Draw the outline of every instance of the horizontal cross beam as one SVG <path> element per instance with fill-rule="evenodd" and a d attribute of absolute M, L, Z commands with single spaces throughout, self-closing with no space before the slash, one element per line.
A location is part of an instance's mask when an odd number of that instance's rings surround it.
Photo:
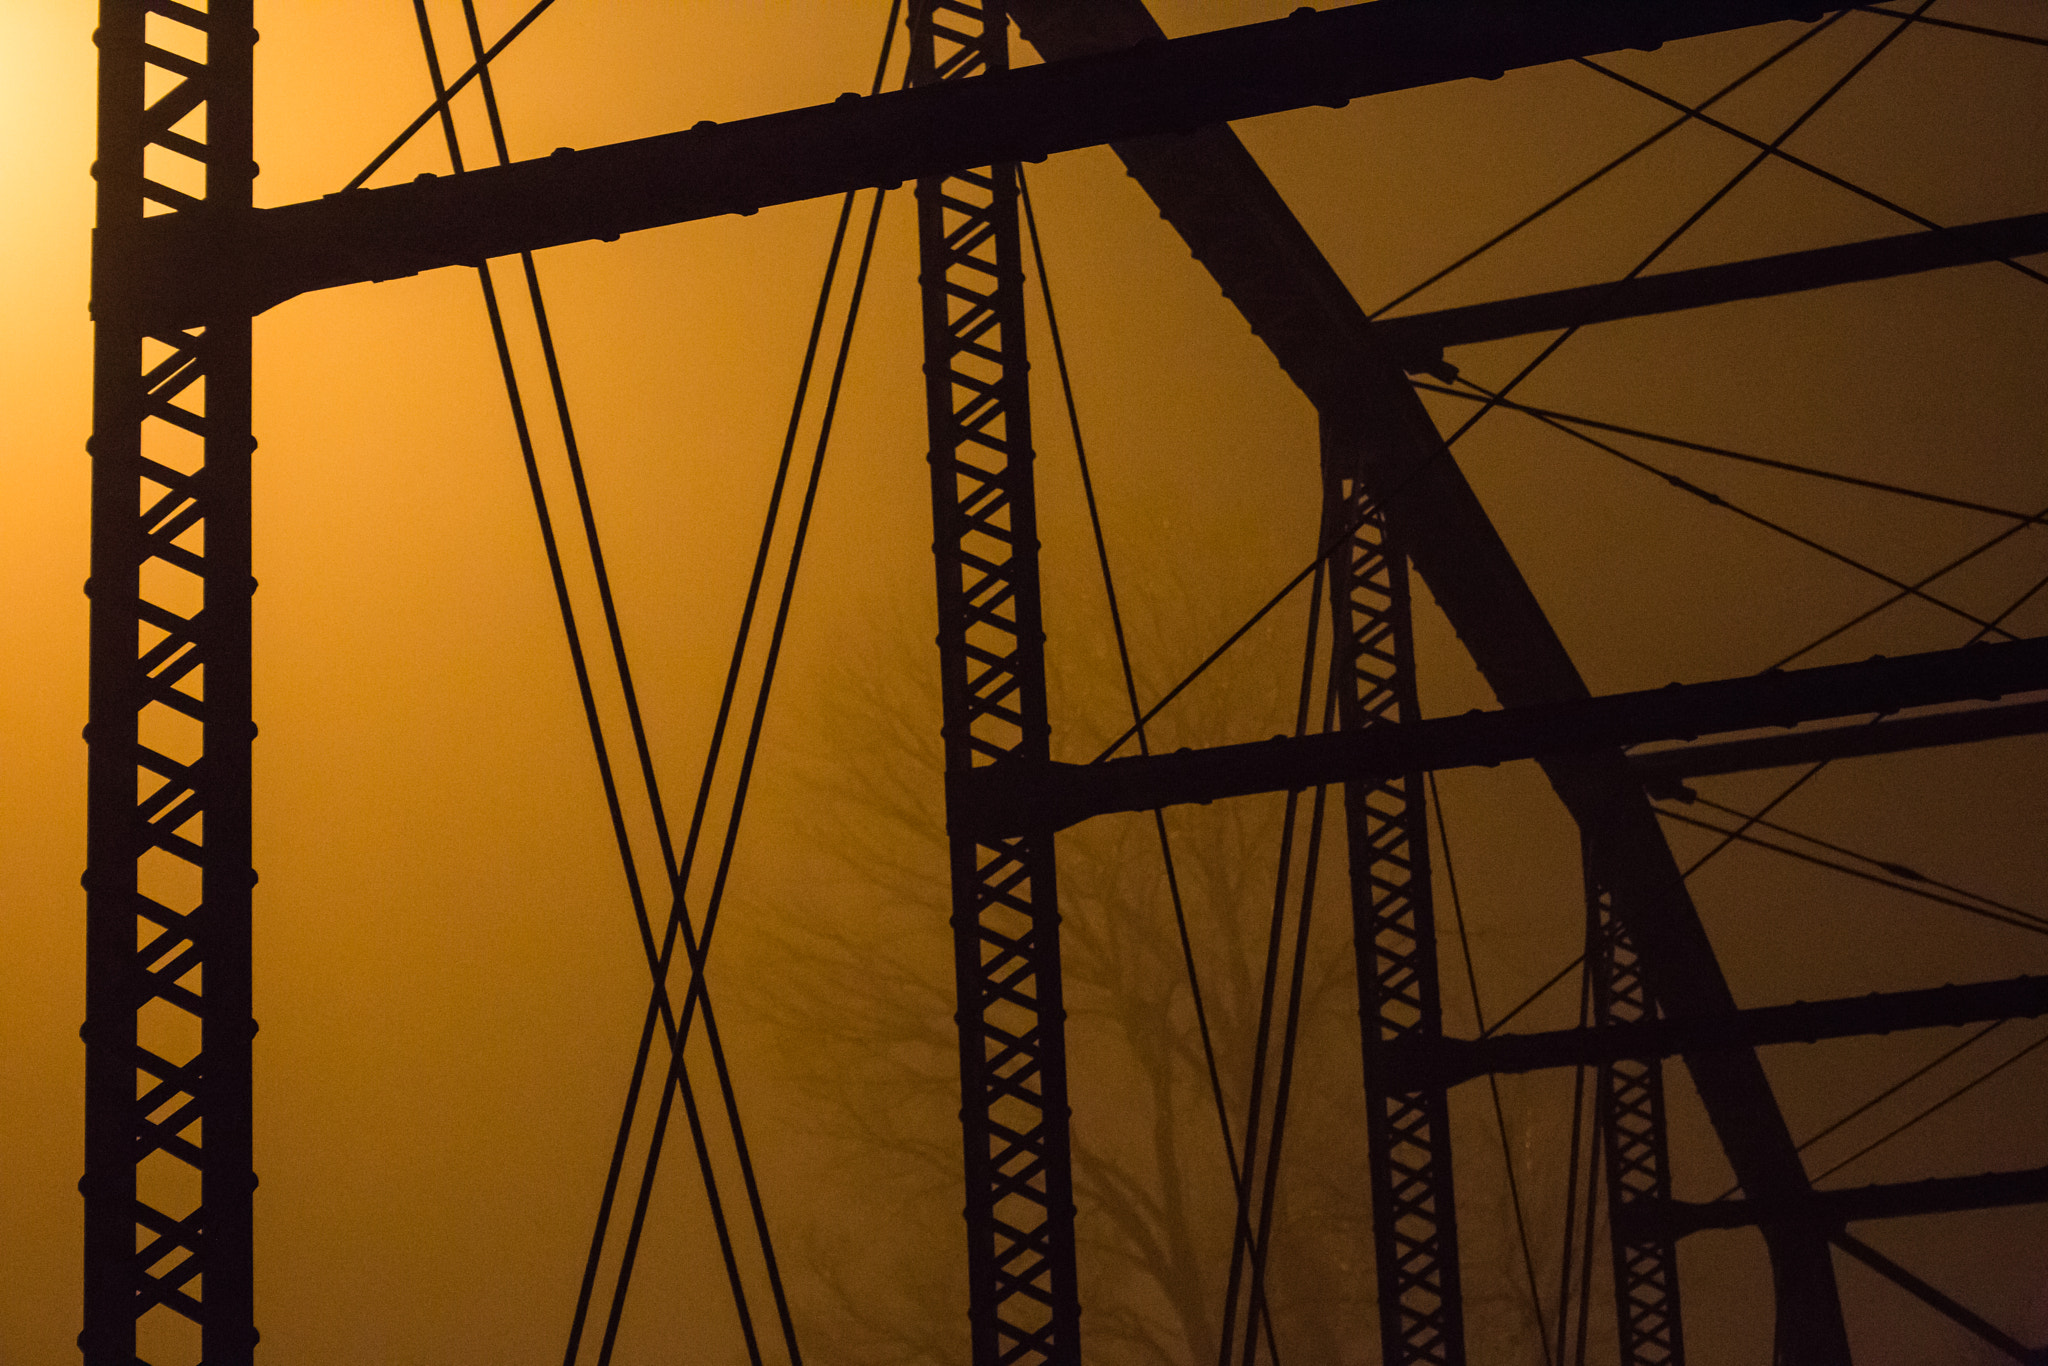
<path fill-rule="evenodd" d="M 1401 1086 L 1452 1085 L 1480 1076 L 1580 1065 L 1596 1066 L 1628 1059 L 1651 1059 L 1714 1050 L 1803 1042 L 2048 1015 L 2048 976 L 2024 976 L 2003 980 L 1746 1009 L 1732 1015 L 1659 1018 L 1628 1024 L 1466 1040 L 1413 1036 L 1384 1044 L 1382 1054 Z"/>
<path fill-rule="evenodd" d="M 1746 1198 L 1701 1202 L 1641 1200 L 1615 1210 L 1615 1235 L 1635 1240 L 1676 1238 L 1708 1229 L 1731 1229 L 1774 1223 L 1806 1223 L 1832 1227 L 1862 1220 L 1957 1212 L 2048 1202 L 2048 1167 L 1811 1192 L 1795 1202 L 1766 1204 Z"/>
<path fill-rule="evenodd" d="M 2048 212 L 1931 231 L 1923 231 L 1700 268 L 1637 277 L 1438 311 L 1379 319 L 1374 326 L 1386 345 L 1409 371 L 1440 367 L 1444 347 L 1500 339 L 1904 275 L 2048 251 Z"/>
<path fill-rule="evenodd" d="M 257 211 L 168 214 L 143 224 L 136 264 L 145 323 L 161 328 L 262 311 L 297 294 L 710 217 L 1107 143 L 1455 80 L 1788 19 L 1814 19 L 1831 7 L 1813 0 L 1378 0 L 1107 53 L 786 112 L 466 172 Z"/>
<path fill-rule="evenodd" d="M 1629 766 L 1653 791 L 1673 788 L 1684 779 L 1894 753 L 2048 732 L 2048 701 L 2033 701 L 1855 725 L 1846 725 L 1789 734 L 1678 747 L 1630 755 Z"/>
<path fill-rule="evenodd" d="M 1403 774 L 1604 750 L 1616 747 L 1971 700 L 1989 700 L 2048 687 L 2048 637 L 1853 663 L 1488 711 L 1338 732 L 1128 758 L 1087 765 L 1009 760 L 949 778 L 948 803 L 951 829 L 988 834 L 1061 827 L 1095 816 L 1353 781 L 1379 782 Z"/>

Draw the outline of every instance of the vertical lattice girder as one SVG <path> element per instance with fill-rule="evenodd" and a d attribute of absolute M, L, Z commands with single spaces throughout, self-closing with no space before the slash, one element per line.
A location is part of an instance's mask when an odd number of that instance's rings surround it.
<path fill-rule="evenodd" d="M 1422 778 L 1412 773 L 1381 783 L 1352 782 L 1346 785 L 1346 817 L 1368 1109 L 1368 1147 L 1382 1354 L 1386 1366 L 1425 1363 L 1456 1366 L 1465 1359 L 1447 1092 L 1441 1085 L 1412 1090 L 1387 1087 L 1377 1062 L 1383 1045 L 1397 1039 L 1442 1035 L 1442 1021 Z M 1406 561 L 1352 471 L 1354 453 L 1340 447 L 1325 426 L 1325 543 L 1338 536 L 1330 563 L 1339 723 L 1348 730 L 1417 716 Z"/>
<path fill-rule="evenodd" d="M 250 329 L 247 317 L 222 317 L 191 331 L 145 332 L 136 316 L 132 242 L 145 214 L 174 213 L 215 221 L 224 250 L 251 201 L 252 12 L 250 0 L 103 0 L 98 31 L 100 106 L 92 308 L 96 327 L 92 502 L 87 915 L 85 1330 L 80 1339 L 87 1366 L 249 1363 L 253 1359 L 251 1090 L 250 859 Z"/>
<path fill-rule="evenodd" d="M 1670 1172 L 1661 1059 L 1618 1061 L 1600 1068 L 1598 1124 L 1609 1181 L 1610 1226 L 1617 1230 L 1629 1225 L 1623 1208 L 1638 1201 L 1670 1199 Z M 1682 1366 L 1685 1361 L 1676 1247 L 1670 1239 L 1626 1239 L 1616 1234 L 1612 1246 L 1620 1360 L 1623 1366 Z M 1657 1012 L 1625 924 L 1615 913 L 1611 897 L 1598 882 L 1590 858 L 1585 869 L 1588 906 L 1587 958 L 1592 974 L 1595 1027 L 1628 1024 L 1653 1018 Z"/>
<path fill-rule="evenodd" d="M 919 183 L 918 194 L 946 762 L 949 776 L 1011 757 L 1049 758 L 1015 167 L 1004 164 Z M 972 1354 L 975 1363 L 1078 1363 L 1078 1306 L 1052 833 L 1045 828 L 1007 839 L 952 838 L 953 920 L 961 1061 Z M 1000 4 L 939 0 L 913 11 L 912 80 L 919 84 L 1007 68 L 1007 20 Z"/>

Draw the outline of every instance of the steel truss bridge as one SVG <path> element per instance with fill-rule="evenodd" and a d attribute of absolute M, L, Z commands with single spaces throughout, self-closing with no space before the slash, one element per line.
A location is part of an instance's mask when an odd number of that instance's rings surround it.
<path fill-rule="evenodd" d="M 1380 1356 L 1387 1366 L 1468 1361 L 1449 1094 L 1470 1079 L 1550 1067 L 1585 1069 L 1612 1266 L 1614 1351 L 1631 1366 L 1684 1361 L 1679 1246 L 1700 1229 L 1756 1227 L 1768 1262 L 1778 1362 L 1845 1366 L 1851 1357 L 1836 1268 L 1852 1257 L 2015 1361 L 2044 1356 L 1856 1236 L 1853 1223 L 2048 1201 L 2048 1167 L 1817 1190 L 1757 1053 L 1761 1046 L 2048 1015 L 2048 978 L 2029 976 L 1743 1008 L 1729 984 L 1652 801 L 1694 778 L 2047 731 L 2048 641 L 1987 638 L 1965 648 L 1594 697 L 1418 393 L 1460 384 L 1459 346 L 2025 256 L 2048 248 L 2048 214 L 1907 229 L 1884 237 L 1371 321 L 1228 123 L 1771 23 L 1822 23 L 1839 11 L 1802 0 L 1380 0 L 1169 41 L 1137 0 L 919 0 L 907 17 L 907 87 L 730 123 L 259 209 L 252 195 L 253 0 L 103 0 L 101 8 L 91 578 L 85 1361 L 132 1366 L 162 1322 L 195 1326 L 198 1359 L 219 1366 L 254 1360 L 251 936 L 251 341 L 254 316 L 304 292 L 517 256 L 558 245 L 910 181 L 916 183 L 953 906 L 972 1359 L 980 1365 L 1083 1360 L 1054 852 L 1057 831 L 1095 816 L 1252 794 L 1339 788 L 1356 954 Z M 1017 164 L 1107 143 L 1318 414 L 1331 728 L 1258 742 L 1072 764 L 1053 759 L 1046 694 Z M 1424 775 L 1533 759 L 1578 828 L 1585 871 L 1585 1012 L 1580 1028 L 1459 1038 L 1446 1034 Z M 700 1124 L 681 1048 L 694 1025 L 717 1034 L 701 972 L 712 935 L 676 898 L 666 930 L 641 917 L 655 988 L 641 1045 Z M 1425 718 L 1416 701 L 1410 576 L 1426 584 L 1499 702 L 1480 714 Z M 1741 1193 L 1705 1203 L 1674 1198 L 1664 1076 L 1674 1062 L 1687 1072 Z M 1271 1179 L 1261 1193 L 1245 1148 L 1230 1293 L 1254 1358 Z M 471 14 L 471 46 L 420 127 L 444 121 L 451 91 L 488 76 L 488 52 Z M 148 1032 L 166 1010 L 196 1025 L 196 1049 L 171 1055 Z M 1044 63 L 1011 68 L 1010 20 Z M 165 163 L 201 169 L 202 193 L 173 189 Z M 688 988 L 668 986 L 680 944 Z"/>

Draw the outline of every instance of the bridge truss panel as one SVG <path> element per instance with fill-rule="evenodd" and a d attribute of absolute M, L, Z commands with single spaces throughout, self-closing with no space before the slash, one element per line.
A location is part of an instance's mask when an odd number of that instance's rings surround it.
<path fill-rule="evenodd" d="M 1345 785 L 1346 828 L 1367 1099 L 1368 1168 L 1383 1362 L 1391 1366 L 1458 1366 L 1466 1360 L 1447 1086 L 1440 1080 L 1391 1083 L 1384 1062 L 1388 1046 L 1442 1038 L 1442 1008 L 1422 774 L 1410 773 Z M 1354 467 L 1357 455 L 1326 422 L 1324 543 L 1332 545 L 1330 588 L 1334 621 L 1332 679 L 1342 728 L 1354 730 L 1418 717 L 1407 564 Z"/>
<path fill-rule="evenodd" d="M 1616 1059 L 1599 1070 L 1597 1124 L 1608 1179 L 1613 1276 L 1620 1361 L 1626 1366 L 1683 1366 L 1685 1357 L 1676 1245 L 1668 1235 L 1627 1233 L 1630 1207 L 1645 1202 L 1664 1202 L 1670 1199 L 1671 1175 L 1662 1059 Z M 1659 1012 L 1644 980 L 1629 929 L 1586 860 L 1588 961 L 1591 971 L 1594 1027 L 1611 1027 L 1651 1021 Z"/>
<path fill-rule="evenodd" d="M 251 205 L 252 12 L 250 0 L 103 0 L 99 28 L 100 104 L 93 304 L 96 327 L 92 500 L 87 912 L 86 1288 L 81 1346 L 88 1366 L 250 1363 L 253 1357 L 251 1072 L 250 633 L 250 325 L 247 317 L 219 316 L 180 330 L 140 322 L 134 244 L 147 217 L 182 216 L 227 236 Z"/>
<path fill-rule="evenodd" d="M 1011 162 L 920 181 L 918 198 L 944 738 L 948 778 L 1013 757 L 1044 762 L 1049 753 L 1016 167 Z M 1050 826 L 1003 836 L 950 835 L 973 1359 L 977 1363 L 1078 1363 L 1078 1300 L 1053 835 Z M 1008 69 L 1007 16 L 999 0 L 929 0 L 912 11 L 912 83 L 961 79 Z"/>

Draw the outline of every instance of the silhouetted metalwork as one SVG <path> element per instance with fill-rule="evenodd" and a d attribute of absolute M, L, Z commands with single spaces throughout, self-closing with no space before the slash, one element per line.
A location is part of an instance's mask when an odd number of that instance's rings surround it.
<path fill-rule="evenodd" d="M 1655 274 L 1451 309 L 1382 319 L 1375 327 L 1410 371 L 1439 368 L 1444 347 L 1645 316 L 2004 259 L 2048 250 L 2048 214 L 2033 214 L 1938 230 L 1924 230 L 1872 240 L 1686 270 Z"/>
<path fill-rule="evenodd" d="M 203 13 L 167 0 L 104 0 L 99 25 L 98 211 L 92 286 L 95 327 L 88 792 L 85 1248 L 84 1357 L 89 1366 L 133 1366 L 154 1351 L 198 1349 L 211 1366 L 251 1362 L 254 1349 L 251 1106 L 250 650 L 250 320 L 226 312 L 202 328 L 172 329 L 144 322 L 135 246 L 150 213 L 210 232 L 247 214 L 251 201 L 252 16 L 249 0 L 217 0 Z"/>
<path fill-rule="evenodd" d="M 1632 1014 L 1618 1008 L 1594 1028 L 1496 1035 L 1482 1039 L 1409 1039 L 1389 1049 L 1385 1066 L 1398 1078 L 1429 1078 L 1452 1085 L 1481 1076 L 1673 1056 L 1692 1052 L 1822 1040 L 2048 1015 L 2048 976 L 2023 976 L 1996 981 L 1867 994 L 1863 996 L 1749 1008 L 1723 1018 L 1696 1017 L 1661 1019 L 1637 1007 Z M 1636 993 L 1638 985 L 1630 975 L 1614 979 Z"/>
<path fill-rule="evenodd" d="M 1617 747 L 1996 697 L 2048 688 L 2048 639 L 2032 639 L 1616 694 L 1539 703 L 1408 722 L 1403 726 L 1260 741 L 1079 764 L 1016 758 L 977 772 L 950 789 L 949 808 L 953 824 L 986 832 L 1006 830 L 1028 820 L 1062 827 L 1095 815 L 1352 781 L 1374 781 L 1404 772 L 1493 765 L 1524 759 L 1545 761 Z"/>
<path fill-rule="evenodd" d="M 945 759 L 948 780 L 1015 756 L 1042 762 L 1049 753 L 1016 167 L 1008 162 L 919 182 L 918 203 Z M 952 831 L 953 926 L 960 1049 L 972 1352 L 976 1363 L 1079 1363 L 1079 1317 L 1053 832 L 1036 824 L 990 837 Z M 919 84 L 965 80 L 1008 70 L 1007 21 L 1000 0 L 923 0 L 912 12 L 911 80 Z"/>
<path fill-rule="evenodd" d="M 1641 1201 L 1669 1199 L 1671 1176 L 1661 1054 L 1603 1058 L 1597 1081 L 1598 1126 L 1608 1184 L 1613 1279 L 1620 1361 L 1626 1366 L 1682 1366 L 1685 1356 L 1677 1254 L 1673 1239 L 1653 1232 L 1625 1234 L 1627 1210 Z M 1655 1018 L 1656 1008 L 1641 974 L 1639 957 L 1609 893 L 1598 880 L 1595 859 L 1584 858 L 1587 900 L 1587 952 L 1594 1033 L 1608 1033 L 1646 1024 Z"/>
<path fill-rule="evenodd" d="M 1691 776 L 2042 731 L 2048 702 L 1624 755 L 1620 746 L 1999 696 L 2048 685 L 2048 644 L 2037 640 L 1594 699 L 1402 370 L 1439 364 L 1443 346 L 2010 257 L 2048 244 L 2044 214 L 1818 249 L 1371 323 L 1225 121 L 1821 12 L 1810 0 L 1384 0 L 1168 42 L 1138 0 L 925 0 L 913 8 L 913 89 L 266 210 L 251 207 L 251 0 L 103 0 L 100 33 L 89 800 L 85 1361 L 128 1366 L 183 1330 L 212 1366 L 253 1359 L 250 1094 L 249 316 L 298 293 L 918 177 L 962 1085 L 972 1344 L 976 1364 L 1081 1360 L 1052 831 L 1091 814 L 1338 782 L 1346 786 L 1384 1361 L 1453 1364 L 1465 1359 L 1446 1088 L 1486 1073 L 1597 1063 L 1622 1359 L 1634 1366 L 1683 1362 L 1675 1241 L 1699 1229 L 1759 1226 L 1772 1264 L 1779 1359 L 1791 1366 L 1845 1366 L 1847 1345 L 1829 1246 L 1835 1244 L 2017 1359 L 2041 1358 L 1844 1232 L 1848 1221 L 2048 1200 L 2048 1168 L 1815 1192 L 1754 1052 L 1755 1045 L 2048 1013 L 2040 977 L 1739 1011 L 1645 793 Z M 1318 412 L 1323 426 L 1339 732 L 1076 767 L 1049 760 L 1014 161 L 1107 141 Z M 1533 757 L 1581 830 L 1588 893 L 1591 1028 L 1479 1040 L 1444 1039 L 1420 773 Z M 1417 706 L 1407 619 L 1410 562 L 1432 591 L 1504 709 L 1424 721 Z M 1682 1055 L 1744 1197 L 1701 1204 L 1672 1200 L 1660 1059 Z M 1049 61 L 1009 71 L 1007 14 Z"/>
<path fill-rule="evenodd" d="M 1911 718 L 1883 718 L 1869 723 L 1824 728 L 1784 735 L 1675 747 L 1630 755 L 1630 768 L 1649 785 L 1667 785 L 1682 779 L 1968 743 L 2048 732 L 2048 702 L 2034 701 L 1976 708 Z"/>
<path fill-rule="evenodd" d="M 1412 770 L 1357 777 L 1343 787 L 1367 1111 L 1366 1132 L 1382 1362 L 1389 1366 L 1463 1366 L 1466 1354 L 1448 1092 L 1442 1079 L 1397 1074 L 1385 1061 L 1404 1042 L 1427 1046 L 1442 1038 L 1441 991 L 1422 772 Z M 1359 474 L 1358 433 L 1326 422 L 1322 435 L 1324 478 L 1323 544 L 1332 545 L 1329 577 L 1333 630 L 1332 680 L 1341 728 L 1350 733 L 1397 727 L 1418 717 L 1407 563 Z"/>
<path fill-rule="evenodd" d="M 1907 1217 L 2048 1202 L 2048 1166 L 2021 1170 L 1933 1178 L 1806 1193 L 1800 1200 L 1786 1202 L 1741 1198 L 1696 1203 L 1660 1199 L 1637 1202 L 1624 1218 L 1623 1227 L 1631 1238 L 1653 1234 L 1676 1237 L 1710 1229 L 1730 1229 L 1776 1222 L 1796 1222 L 1825 1230 L 1860 1220 Z"/>
<path fill-rule="evenodd" d="M 1503 71 L 1820 12 L 1810 0 L 1541 0 L 1508 7 L 1493 0 L 1382 0 L 1184 38 L 1083 62 L 1038 65 L 950 87 L 916 89 L 802 109 L 400 185 L 358 190 L 244 215 L 232 224 L 232 253 L 215 233 L 181 223 L 154 224 L 134 245 L 143 258 L 141 307 L 159 324 L 188 325 L 219 309 L 255 313 L 305 291 L 388 278 L 530 250 L 939 175 L 1002 161 L 1031 160 L 1086 146 Z"/>
<path fill-rule="evenodd" d="M 1507 708 L 1586 698 L 1589 690 L 1407 379 L 1351 295 L 1239 140 L 1225 127 L 1114 143 L 1121 160 L 1325 421 L 1356 425 L 1360 442 L 1359 477 L 1496 695 Z M 1666 1015 L 1723 1014 L 1734 1008 L 1732 995 L 1654 814 L 1618 751 L 1541 759 L 1547 778 L 1602 860 L 1600 873 L 1638 945 L 1655 998 Z M 1752 1053 L 1721 1051 L 1686 1059 L 1707 1112 L 1745 1189 L 1795 1196 L 1809 1187 L 1763 1068 Z M 1768 1225 L 1763 1229 L 1775 1277 L 1779 1347 L 1792 1360 L 1826 1366 L 1846 1362 L 1847 1345 L 1828 1245 L 1810 1229 Z M 1052 61 L 1145 40 L 1159 32 L 1138 0 L 1015 0 L 1024 34 Z"/>

